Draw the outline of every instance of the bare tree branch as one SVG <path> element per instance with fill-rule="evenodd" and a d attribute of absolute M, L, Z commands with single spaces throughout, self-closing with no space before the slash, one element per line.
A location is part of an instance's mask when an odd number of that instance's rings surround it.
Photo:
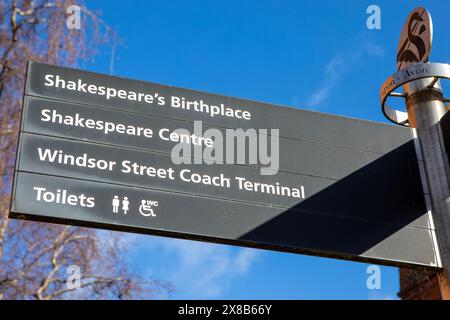
<path fill-rule="evenodd" d="M 25 71 L 28 60 L 32 60 L 61 65 L 75 66 L 96 54 L 101 46 L 112 41 L 110 72 L 113 72 L 115 51 L 118 36 L 97 14 L 82 6 L 83 22 L 81 30 L 69 30 L 66 26 L 66 6 L 73 4 L 71 0 L 0 0 L 0 198 L 0 299 L 60 299 L 74 297 L 110 299 L 141 298 L 149 298 L 156 289 L 170 292 L 173 288 L 167 283 L 144 279 L 132 272 L 131 266 L 121 257 L 126 250 L 121 246 L 117 245 L 120 241 L 120 233 L 107 233 L 108 241 L 102 241 L 97 230 L 42 223 L 35 223 L 8 219 L 9 203 L 20 119 Z M 68 268 L 75 265 L 81 270 L 80 288 L 74 291 L 67 286 Z"/>

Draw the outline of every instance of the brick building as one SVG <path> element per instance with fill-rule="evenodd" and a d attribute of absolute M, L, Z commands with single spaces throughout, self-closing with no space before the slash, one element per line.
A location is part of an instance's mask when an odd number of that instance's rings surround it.
<path fill-rule="evenodd" d="M 437 273 L 432 271 L 415 270 L 400 268 L 400 290 L 398 296 L 403 300 L 442 300 L 441 294 L 439 286 L 439 279 Z"/>

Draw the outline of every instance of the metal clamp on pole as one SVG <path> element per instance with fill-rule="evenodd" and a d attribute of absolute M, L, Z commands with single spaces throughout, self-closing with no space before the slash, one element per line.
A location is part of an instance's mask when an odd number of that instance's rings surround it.
<path fill-rule="evenodd" d="M 389 97 L 404 98 L 406 99 L 418 92 L 424 90 L 433 90 L 442 94 L 442 90 L 440 84 L 440 79 L 450 79 L 450 65 L 441 63 L 414 63 L 390 76 L 383 84 L 380 93 L 380 97 L 383 113 L 391 122 L 404 126 L 410 126 L 410 122 L 408 118 L 408 113 L 403 111 L 397 110 L 392 108 L 387 105 L 387 101 Z M 402 93 L 395 92 L 395 90 L 403 86 L 405 91 Z M 443 102 L 450 101 L 450 99 L 441 98 Z"/>

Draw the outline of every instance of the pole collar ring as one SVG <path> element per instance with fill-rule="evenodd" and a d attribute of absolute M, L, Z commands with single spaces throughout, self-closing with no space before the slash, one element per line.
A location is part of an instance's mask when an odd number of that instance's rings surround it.
<path fill-rule="evenodd" d="M 409 82 L 420 79 L 427 78 L 435 78 L 435 80 L 431 81 L 430 88 L 434 86 L 439 79 L 450 79 L 450 65 L 442 63 L 416 63 L 410 65 L 405 68 L 400 70 L 389 77 L 383 84 L 379 92 L 383 113 L 387 119 L 396 124 L 408 127 L 409 125 L 408 116 L 406 112 L 394 109 L 388 106 L 386 102 L 389 97 L 399 97 L 406 98 L 405 94 L 395 92 L 393 91 Z"/>

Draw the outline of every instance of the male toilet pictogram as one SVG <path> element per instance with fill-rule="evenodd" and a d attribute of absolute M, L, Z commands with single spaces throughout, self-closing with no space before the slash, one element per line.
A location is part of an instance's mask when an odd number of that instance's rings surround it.
<path fill-rule="evenodd" d="M 118 213 L 119 205 L 120 205 L 120 201 L 117 195 L 115 195 L 112 201 L 113 213 Z"/>

